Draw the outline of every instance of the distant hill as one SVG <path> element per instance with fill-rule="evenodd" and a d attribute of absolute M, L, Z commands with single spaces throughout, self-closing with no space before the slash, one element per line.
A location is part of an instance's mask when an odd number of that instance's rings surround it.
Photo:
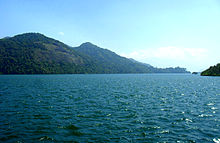
<path fill-rule="evenodd" d="M 210 68 L 206 70 L 201 73 L 202 76 L 220 76 L 220 63 L 214 66 L 211 66 Z"/>
<path fill-rule="evenodd" d="M 84 43 L 78 47 L 75 47 L 74 50 L 76 50 L 78 52 L 88 56 L 91 57 L 96 64 L 101 72 L 106 73 L 147 73 L 151 72 L 149 68 L 144 65 L 135 63 L 124 57 L 122 57 L 111 51 L 106 49 L 101 48 L 91 43 L 87 42 L 88 43 Z"/>
<path fill-rule="evenodd" d="M 144 65 L 148 67 L 154 67 L 149 64 L 145 63 L 144 63 L 137 61 L 132 58 L 129 58 L 132 62 Z"/>
<path fill-rule="evenodd" d="M 173 68 L 163 69 L 155 68 L 147 64 L 142 63 L 129 59 L 122 57 L 111 51 L 106 49 L 101 48 L 93 44 L 88 42 L 83 44 L 78 47 L 71 47 L 61 42 L 51 38 L 45 36 L 39 33 L 25 33 L 13 37 L 9 37 L 0 39 L 0 73 L 3 74 L 58 74 L 89 73 L 144 73 L 175 72 L 186 73 L 187 71 L 183 68 Z"/>

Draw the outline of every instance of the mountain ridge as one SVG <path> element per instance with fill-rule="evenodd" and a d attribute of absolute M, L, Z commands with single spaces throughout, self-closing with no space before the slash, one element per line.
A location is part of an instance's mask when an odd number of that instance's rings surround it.
<path fill-rule="evenodd" d="M 163 73 L 168 71 L 156 68 L 147 66 L 145 64 L 132 61 L 129 59 L 116 54 L 116 53 L 109 50 L 101 48 L 89 42 L 82 43 L 79 47 L 72 47 L 52 38 L 47 37 L 40 33 L 23 33 L 25 34 L 20 34 L 13 37 L 4 38 L 0 39 L 0 73 L 3 74 L 74 74 L 83 73 L 81 74 L 90 73 L 148 73 L 161 72 Z M 184 68 L 180 68 L 181 70 L 175 68 L 170 71 L 168 72 L 188 73 Z"/>

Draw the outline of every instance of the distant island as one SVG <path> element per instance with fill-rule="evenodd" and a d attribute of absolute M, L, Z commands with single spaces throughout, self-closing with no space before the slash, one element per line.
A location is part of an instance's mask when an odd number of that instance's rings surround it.
<path fill-rule="evenodd" d="M 220 76 L 220 63 L 216 64 L 218 65 L 212 66 L 208 69 L 202 72 L 201 75 L 204 76 Z"/>
<path fill-rule="evenodd" d="M 196 74 L 195 75 L 199 74 L 199 72 L 192 72 L 192 74 Z"/>
<path fill-rule="evenodd" d="M 125 73 L 190 73 L 184 68 L 177 67 L 175 68 L 157 68 L 145 63 L 143 63 L 117 55 L 117 54 L 109 50 L 101 48 L 91 43 L 87 42 L 82 44 L 78 47 L 71 47 L 57 40 L 47 37 L 42 34 L 38 33 L 25 33 L 11 37 L 7 37 L 0 40 L 0 74 L 96 74 Z"/>

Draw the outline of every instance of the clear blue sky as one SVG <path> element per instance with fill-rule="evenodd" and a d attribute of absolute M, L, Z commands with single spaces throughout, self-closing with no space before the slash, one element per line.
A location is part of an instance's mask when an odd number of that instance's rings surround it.
<path fill-rule="evenodd" d="M 50 37 L 57 39 L 71 46 L 77 46 L 84 42 L 91 42 L 99 46 L 113 51 L 120 55 L 133 58 L 140 61 L 148 63 L 154 66 L 161 67 L 179 66 L 184 67 L 191 71 L 200 71 L 220 62 L 220 0 L 128 0 L 40 0 L 0 0 L 0 38 L 28 32 L 38 32 Z"/>

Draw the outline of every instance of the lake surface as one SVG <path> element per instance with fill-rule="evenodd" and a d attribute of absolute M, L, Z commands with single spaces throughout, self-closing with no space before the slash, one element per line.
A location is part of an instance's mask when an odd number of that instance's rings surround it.
<path fill-rule="evenodd" d="M 176 142 L 180 143 L 187 142 L 197 142 L 201 143 L 210 142 L 218 142 L 220 139 L 220 77 L 203 77 L 195 75 L 185 74 L 112 74 L 106 75 L 101 75 L 0 75 L 0 142 L 85 142 Z"/>

